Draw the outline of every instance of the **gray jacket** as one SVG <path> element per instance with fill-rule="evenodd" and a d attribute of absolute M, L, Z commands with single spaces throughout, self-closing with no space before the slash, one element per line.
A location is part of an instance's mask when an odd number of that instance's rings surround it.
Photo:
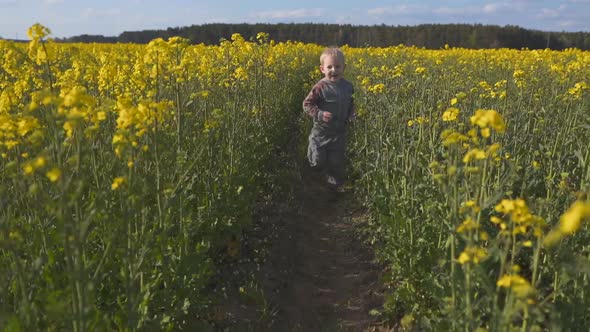
<path fill-rule="evenodd" d="M 312 130 L 312 135 L 327 136 L 343 136 L 345 133 L 345 129 L 349 119 L 354 114 L 353 93 L 354 92 L 352 84 L 348 81 L 342 78 L 336 82 L 330 82 L 326 77 L 316 83 L 303 102 L 303 111 L 313 118 L 314 124 Z M 332 119 L 328 122 L 322 121 L 323 112 L 328 112 L 332 113 Z"/>

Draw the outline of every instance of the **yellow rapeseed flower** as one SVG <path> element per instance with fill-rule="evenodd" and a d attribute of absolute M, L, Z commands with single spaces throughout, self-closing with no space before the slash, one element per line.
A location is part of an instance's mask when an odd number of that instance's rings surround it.
<path fill-rule="evenodd" d="M 20 136 L 23 137 L 33 130 L 39 127 L 39 123 L 37 119 L 36 118 L 32 118 L 28 117 L 30 118 L 23 118 L 17 122 L 17 131 Z"/>
<path fill-rule="evenodd" d="M 459 211 L 462 214 L 469 212 L 478 213 L 481 209 L 477 204 L 476 202 L 472 200 L 468 200 L 468 201 L 462 203 L 460 208 Z"/>
<path fill-rule="evenodd" d="M 487 241 L 489 238 L 489 234 L 487 232 L 483 231 L 479 233 L 479 237 L 481 241 Z"/>
<path fill-rule="evenodd" d="M 38 157 L 37 157 L 33 163 L 33 165 L 36 169 L 43 168 L 46 164 L 46 159 L 42 156 Z"/>
<path fill-rule="evenodd" d="M 384 92 L 385 86 L 383 83 L 379 83 L 368 87 L 367 90 L 370 93 L 376 94 L 380 94 Z"/>
<path fill-rule="evenodd" d="M 475 230 L 479 228 L 479 225 L 470 217 L 469 217 L 465 220 L 464 220 L 462 224 L 457 227 L 457 232 L 460 233 L 464 233 L 470 231 Z"/>
<path fill-rule="evenodd" d="M 124 177 L 115 177 L 111 186 L 112 191 L 113 190 L 117 190 L 118 189 L 126 182 L 126 178 Z"/>
<path fill-rule="evenodd" d="M 466 136 L 458 132 L 446 129 L 441 134 L 442 141 L 443 146 L 448 147 L 454 144 L 455 144 L 467 141 L 469 138 Z"/>
<path fill-rule="evenodd" d="M 423 74 L 425 73 L 427 69 L 424 67 L 417 67 L 415 70 L 416 73 L 419 74 Z"/>
<path fill-rule="evenodd" d="M 563 234 L 568 235 L 575 233 L 579 229 L 581 225 L 582 220 L 590 217 L 590 203 L 581 201 L 577 201 L 571 205 L 571 207 L 560 217 L 559 229 Z"/>
<path fill-rule="evenodd" d="M 497 282 L 497 286 L 500 287 L 509 288 L 513 291 L 516 296 L 520 298 L 524 298 L 530 295 L 534 290 L 528 280 L 517 274 L 504 274 Z"/>
<path fill-rule="evenodd" d="M 34 170 L 33 165 L 31 163 L 27 163 L 23 166 L 23 170 L 25 175 L 29 175 L 33 174 Z"/>
<path fill-rule="evenodd" d="M 472 160 L 477 159 L 477 160 L 481 160 L 486 158 L 486 154 L 483 150 L 476 148 L 475 148 L 468 151 L 463 158 L 463 163 L 467 164 L 468 163 Z"/>
<path fill-rule="evenodd" d="M 515 208 L 515 200 L 503 199 L 500 203 L 496 205 L 495 210 L 498 212 L 505 213 L 503 214 L 508 214 L 514 210 Z"/>
<path fill-rule="evenodd" d="M 498 224 L 502 223 L 503 222 L 500 218 L 496 216 L 492 216 L 490 219 L 491 222 L 497 225 Z"/>
<path fill-rule="evenodd" d="M 488 110 L 478 109 L 472 117 L 471 115 L 470 121 L 472 125 L 480 127 L 482 129 L 490 127 L 495 130 L 499 133 L 504 133 L 506 126 L 502 117 L 497 111 L 493 110 Z"/>
<path fill-rule="evenodd" d="M 473 246 L 469 246 L 464 249 L 464 251 L 458 256 L 457 260 L 460 264 L 464 264 L 470 262 L 474 262 L 472 263 L 477 264 L 487 258 L 487 252 L 484 248 Z"/>
<path fill-rule="evenodd" d="M 61 176 L 61 172 L 58 168 L 54 168 L 52 169 L 46 173 L 47 178 L 52 182 L 55 182 L 59 180 Z"/>
<path fill-rule="evenodd" d="M 498 150 L 502 147 L 501 146 L 499 143 L 495 143 L 487 147 L 487 149 L 486 152 L 489 157 L 496 157 L 497 155 Z"/>
<path fill-rule="evenodd" d="M 460 264 L 464 264 L 470 261 L 470 256 L 464 251 L 459 255 L 458 259 L 457 259 Z"/>
<path fill-rule="evenodd" d="M 418 118 L 412 119 L 407 122 L 408 127 L 410 127 L 416 124 L 419 125 L 426 124 L 424 123 L 429 123 L 429 119 L 428 118 L 423 116 L 419 116 Z"/>
<path fill-rule="evenodd" d="M 454 107 L 450 107 L 443 113 L 442 117 L 443 121 L 448 122 L 457 120 L 460 110 Z"/>

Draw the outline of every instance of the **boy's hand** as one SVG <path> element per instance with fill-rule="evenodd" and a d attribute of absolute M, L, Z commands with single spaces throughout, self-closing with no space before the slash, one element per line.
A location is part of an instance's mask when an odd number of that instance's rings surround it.
<path fill-rule="evenodd" d="M 330 122 L 333 116 L 332 113 L 325 111 L 323 111 L 322 114 L 322 120 L 325 122 Z"/>

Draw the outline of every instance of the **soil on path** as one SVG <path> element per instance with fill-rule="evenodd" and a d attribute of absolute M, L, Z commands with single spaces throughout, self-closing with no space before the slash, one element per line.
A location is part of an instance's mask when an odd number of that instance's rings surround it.
<path fill-rule="evenodd" d="M 314 331 L 388 331 L 380 324 L 375 312 L 381 309 L 383 298 L 379 280 L 379 269 L 374 262 L 373 251 L 361 238 L 361 225 L 366 215 L 350 207 L 352 192 L 337 193 L 325 186 L 317 176 L 308 171 L 303 173 L 292 202 L 280 208 L 265 222 L 274 225 L 273 238 L 268 248 L 268 254 L 256 276 L 257 282 L 264 293 L 266 318 L 259 320 L 251 311 L 251 307 L 242 306 L 230 314 L 234 322 L 224 330 L 229 331 Z"/>
<path fill-rule="evenodd" d="M 321 179 L 306 171 L 302 178 L 300 190 L 296 192 L 295 203 L 299 208 L 297 213 L 284 217 L 284 227 L 276 244 L 276 254 L 270 258 L 271 273 L 277 273 L 276 287 L 283 287 L 272 300 L 280 311 L 270 328 L 274 331 L 377 331 L 376 318 L 370 314 L 371 310 L 381 308 L 383 301 L 379 287 L 379 270 L 374 262 L 372 251 L 360 238 L 359 220 L 363 220 L 363 215 L 351 210 L 350 205 L 352 193 L 337 193 L 323 185 Z"/>

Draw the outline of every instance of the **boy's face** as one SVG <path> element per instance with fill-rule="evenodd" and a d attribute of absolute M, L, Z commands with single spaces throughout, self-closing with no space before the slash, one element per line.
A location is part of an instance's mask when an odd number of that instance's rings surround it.
<path fill-rule="evenodd" d="M 328 79 L 332 82 L 336 82 L 341 79 L 344 71 L 345 66 L 342 60 L 335 56 L 327 56 L 323 59 L 323 63 L 319 66 L 321 71 L 325 76 Z"/>

